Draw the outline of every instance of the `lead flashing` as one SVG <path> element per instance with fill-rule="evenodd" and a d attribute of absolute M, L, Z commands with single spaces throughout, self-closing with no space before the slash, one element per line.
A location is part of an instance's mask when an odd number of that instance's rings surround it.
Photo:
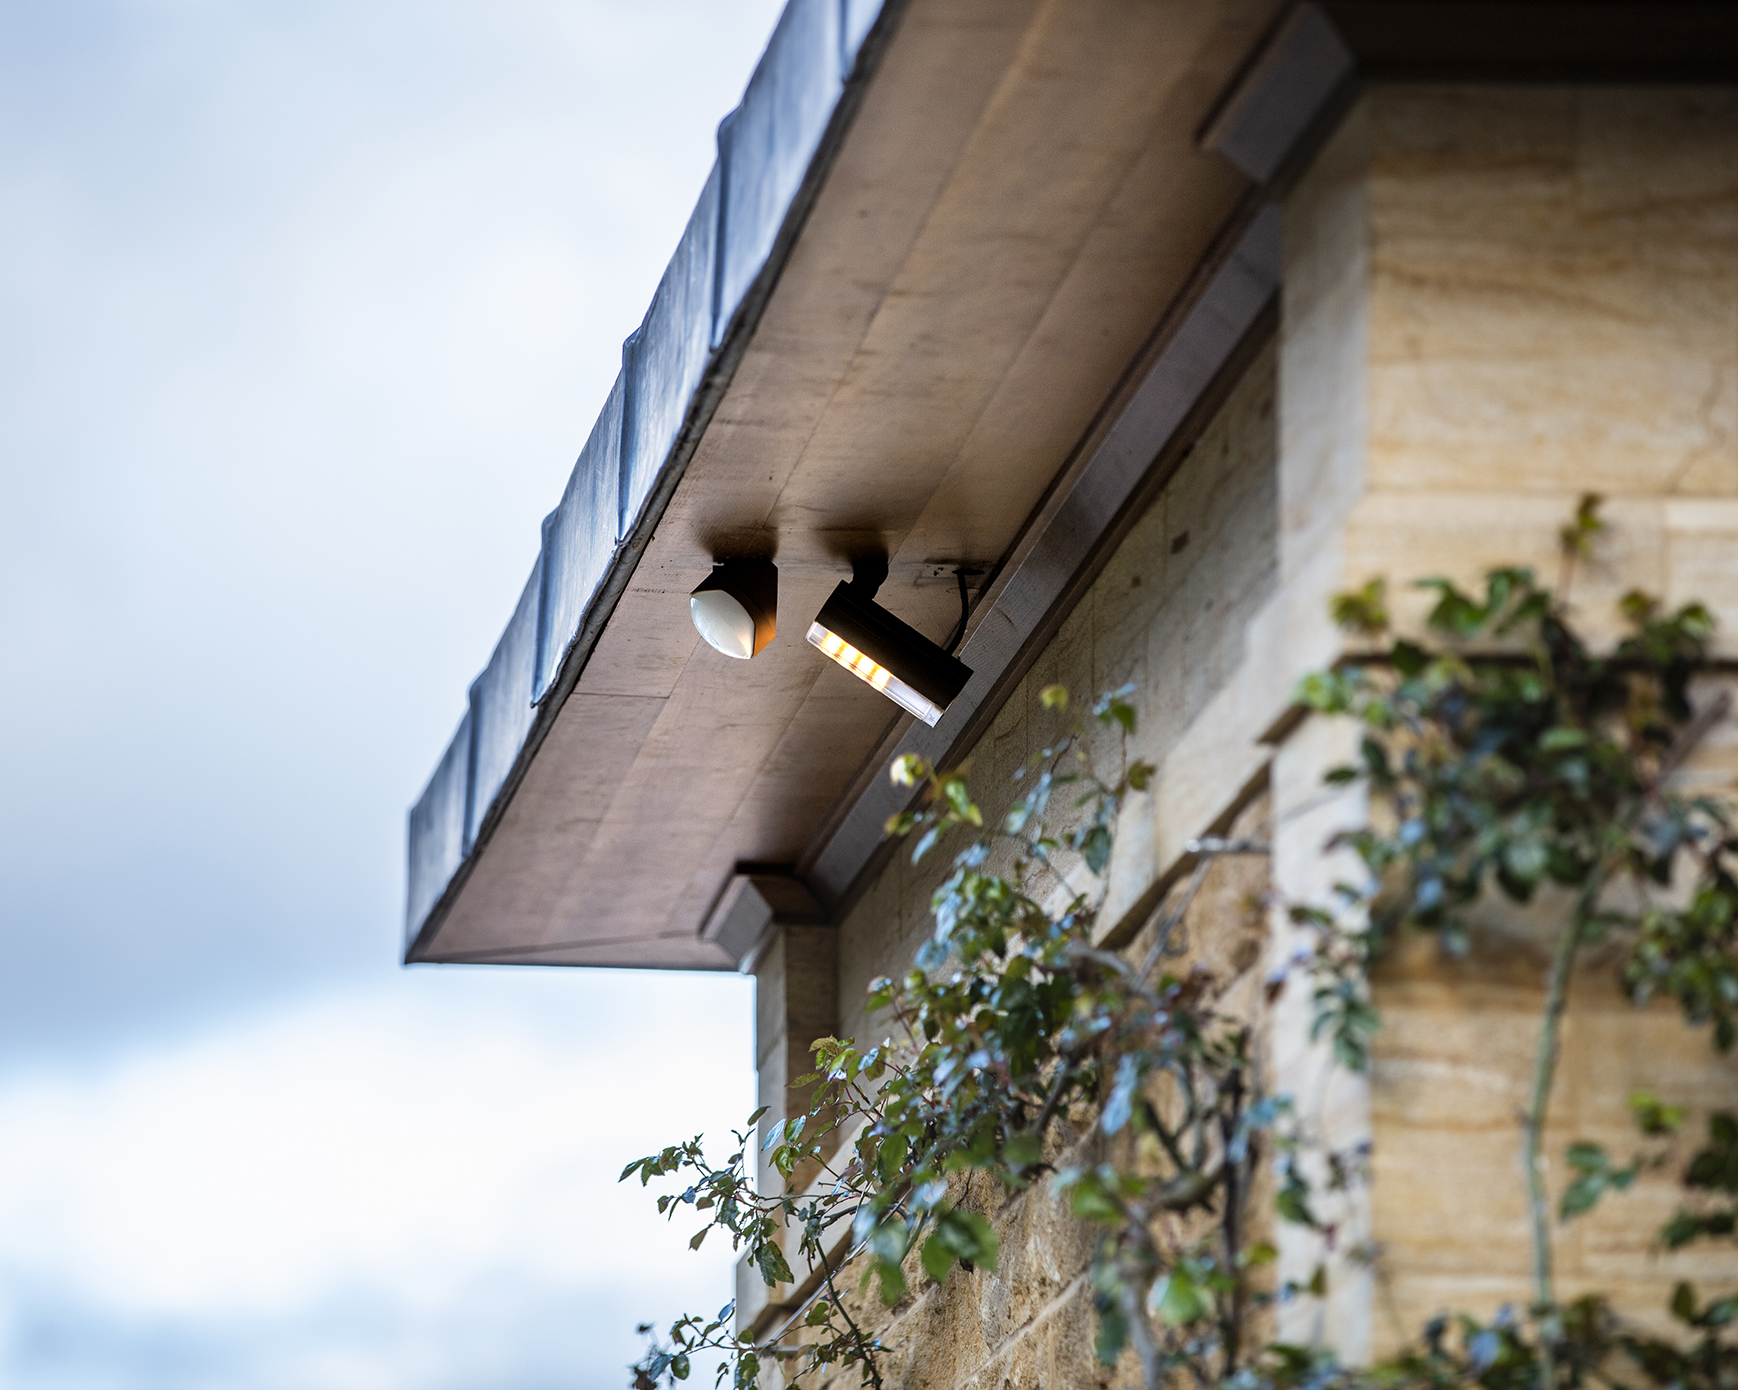
<path fill-rule="evenodd" d="M 462 733 L 473 743 L 479 724 L 524 726 L 506 773 L 493 785 L 457 768 L 476 769 L 475 751 L 455 762 L 450 747 L 408 818 L 407 962 L 430 944 L 590 655 L 738 364 L 903 7 L 903 0 L 790 0 L 737 108 L 721 127 L 719 160 L 643 324 L 624 346 L 624 369 L 577 463 L 561 506 L 543 523 L 546 551 L 532 577 L 539 596 L 529 641 L 512 646 L 528 665 L 511 680 L 478 681 Z M 496 690 L 515 691 L 528 690 L 525 710 L 493 711 Z M 464 828 L 456 864 L 443 830 L 456 817 Z M 598 532 L 606 518 L 612 542 L 606 553 Z"/>

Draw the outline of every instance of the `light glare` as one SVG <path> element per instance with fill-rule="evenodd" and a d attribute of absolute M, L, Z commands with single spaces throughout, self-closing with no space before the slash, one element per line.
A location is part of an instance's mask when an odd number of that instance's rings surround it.
<path fill-rule="evenodd" d="M 840 637 L 817 621 L 812 623 L 807 633 L 807 640 L 824 654 L 929 726 L 934 727 L 943 713 L 943 708 L 922 695 Z"/>
<path fill-rule="evenodd" d="M 736 598 L 721 589 L 708 589 L 690 596 L 691 616 L 696 630 L 711 647 L 727 657 L 746 660 L 754 655 L 755 622 L 753 618 Z"/>

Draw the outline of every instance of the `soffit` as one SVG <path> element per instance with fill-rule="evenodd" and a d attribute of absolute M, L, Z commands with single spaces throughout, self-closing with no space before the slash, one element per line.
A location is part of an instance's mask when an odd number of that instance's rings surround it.
<path fill-rule="evenodd" d="M 892 560 L 881 602 L 937 640 L 957 621 L 957 596 L 946 584 L 923 585 L 937 561 L 1001 561 L 1170 305 L 1180 294 L 1249 185 L 1229 165 L 1198 148 L 1195 134 L 1278 8 L 1271 0 L 1138 4 L 1123 0 L 916 0 L 906 9 L 721 401 L 583 672 L 437 924 L 417 941 L 411 958 L 732 969 L 736 965 L 698 931 L 737 862 L 797 863 L 898 721 L 886 701 L 808 648 L 802 632 L 854 554 L 884 547 Z M 730 662 L 696 640 L 685 597 L 723 554 L 771 554 L 780 565 L 779 638 L 753 662 Z"/>

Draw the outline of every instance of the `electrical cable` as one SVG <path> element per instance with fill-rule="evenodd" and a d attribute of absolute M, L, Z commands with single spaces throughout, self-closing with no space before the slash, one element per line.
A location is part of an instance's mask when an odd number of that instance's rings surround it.
<path fill-rule="evenodd" d="M 958 625 L 943 648 L 951 655 L 955 652 L 965 636 L 970 610 L 967 576 L 981 575 L 981 571 L 963 568 L 957 568 L 954 572 L 958 584 L 961 606 L 961 615 Z"/>

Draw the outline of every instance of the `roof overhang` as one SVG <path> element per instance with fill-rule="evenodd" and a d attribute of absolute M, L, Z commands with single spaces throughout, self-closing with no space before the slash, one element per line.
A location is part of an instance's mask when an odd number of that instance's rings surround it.
<path fill-rule="evenodd" d="M 543 553 L 452 744 L 412 815 L 407 960 L 735 969 L 772 919 L 813 920 L 840 909 L 875 861 L 896 795 L 881 771 L 903 750 L 945 762 L 970 746 L 1153 490 L 1267 324 L 1279 276 L 1277 194 L 1354 91 L 1360 56 L 1382 76 L 1704 79 L 1734 56 L 1728 5 L 1359 2 L 1285 7 L 1276 0 L 1207 0 L 1136 7 L 1100 0 L 1053 6 L 1029 0 L 792 0 L 741 106 L 720 130 L 720 160 L 558 510 L 545 522 Z M 885 552 L 891 572 L 878 601 L 937 641 L 960 617 L 952 568 L 981 570 L 962 656 L 975 675 L 933 730 L 914 722 L 805 644 L 804 629 L 856 557 Z M 779 564 L 779 638 L 751 662 L 730 661 L 697 640 L 686 598 L 719 557 L 772 557 Z"/>

